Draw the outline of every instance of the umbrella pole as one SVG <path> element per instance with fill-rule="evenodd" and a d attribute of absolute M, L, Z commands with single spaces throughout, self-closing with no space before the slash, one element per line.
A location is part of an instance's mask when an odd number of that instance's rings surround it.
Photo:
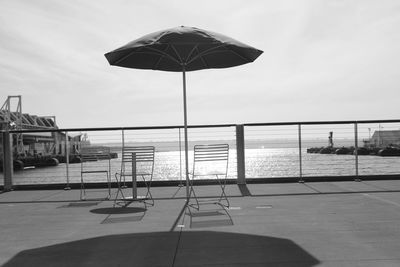
<path fill-rule="evenodd" d="M 187 113 L 186 94 L 186 78 L 185 65 L 182 65 L 183 81 L 183 93 L 184 113 L 184 129 L 185 149 L 185 167 L 186 187 L 186 199 L 187 205 L 189 202 L 190 195 L 189 186 L 189 173 L 188 154 L 188 142 L 187 123 Z"/>

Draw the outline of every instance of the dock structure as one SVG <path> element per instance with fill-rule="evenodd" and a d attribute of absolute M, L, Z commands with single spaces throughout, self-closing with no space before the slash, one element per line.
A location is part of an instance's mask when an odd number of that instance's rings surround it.
<path fill-rule="evenodd" d="M 400 130 L 377 130 L 379 131 L 375 131 L 369 141 L 370 144 L 379 147 L 383 147 L 393 145 L 400 146 Z"/>
<path fill-rule="evenodd" d="M 2 130 L 25 130 L 38 129 L 42 130 L 51 129 L 58 129 L 56 122 L 55 116 L 38 116 L 22 112 L 22 96 L 18 95 L 16 96 L 8 96 L 7 99 L 2 106 L 0 110 L 0 124 Z M 46 133 L 30 133 L 28 134 L 18 133 L 13 137 L 14 141 L 13 149 L 15 154 L 22 156 L 28 152 L 36 150 L 35 144 L 40 143 L 51 143 L 55 144 L 55 138 L 54 134 Z M 49 145 L 44 145 L 45 149 L 49 147 Z M 49 151 L 42 151 L 48 153 Z"/>
<path fill-rule="evenodd" d="M 56 116 L 41 116 L 23 113 L 22 108 L 22 96 L 17 95 L 15 96 L 8 96 L 0 110 L 0 129 L 4 132 L 12 131 L 35 130 L 49 130 L 49 132 L 21 132 L 13 133 L 9 141 L 10 145 L 4 143 L 4 139 L 1 143 L 1 148 L 10 148 L 11 151 L 8 152 L 4 149 L 4 154 L 8 153 L 16 170 L 21 169 L 29 165 L 43 165 L 44 163 L 53 165 L 58 162 L 53 159 L 54 155 L 63 154 L 64 149 L 62 144 L 65 139 L 65 135 L 59 132 L 53 132 L 50 130 L 57 130 Z M 0 169 L 3 169 L 3 164 L 1 164 Z"/>

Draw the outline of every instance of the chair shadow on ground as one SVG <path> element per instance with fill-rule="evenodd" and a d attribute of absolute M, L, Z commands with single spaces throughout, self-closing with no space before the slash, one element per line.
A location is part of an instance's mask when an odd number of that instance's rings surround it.
<path fill-rule="evenodd" d="M 207 227 L 228 226 L 234 226 L 233 220 L 229 213 L 227 209 L 217 204 L 212 205 L 206 205 L 208 208 L 197 210 L 190 207 L 186 208 L 185 216 L 189 218 L 189 228 L 203 228 Z"/>
<path fill-rule="evenodd" d="M 309 267 L 317 265 L 319 261 L 291 240 L 282 238 L 223 232 L 203 231 L 177 231 L 175 232 L 159 232 L 113 235 L 104 236 L 74 241 L 21 251 L 3 265 L 7 267 L 14 266 L 139 266 L 221 266 L 284 266 Z"/>
<path fill-rule="evenodd" d="M 147 209 L 146 208 L 136 207 L 115 207 L 117 208 L 112 207 L 108 207 L 106 208 L 102 208 L 94 209 L 90 210 L 91 213 L 100 214 L 123 214 L 138 213 L 142 213 L 147 211 Z"/>
<path fill-rule="evenodd" d="M 67 204 L 63 205 L 57 208 L 73 208 L 88 207 L 95 206 L 102 202 L 100 201 L 86 201 L 84 202 L 71 202 Z"/>
<path fill-rule="evenodd" d="M 141 221 L 145 215 L 147 210 L 146 208 L 138 207 L 109 207 L 105 208 L 101 208 L 95 209 L 90 210 L 91 213 L 98 214 L 109 215 L 100 223 L 102 224 L 117 223 L 130 222 Z M 135 215 L 130 215 L 133 214 Z M 128 215 L 130 216 L 125 216 Z"/>

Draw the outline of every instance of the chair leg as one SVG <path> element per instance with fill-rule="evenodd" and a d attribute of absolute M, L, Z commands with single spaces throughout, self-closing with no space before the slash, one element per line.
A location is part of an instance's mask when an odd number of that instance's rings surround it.
<path fill-rule="evenodd" d="M 111 182 L 110 175 L 107 171 L 106 175 L 107 173 L 107 178 L 108 190 L 108 194 L 107 198 L 108 200 L 111 199 Z"/>
<path fill-rule="evenodd" d="M 119 188 L 127 188 L 126 181 L 126 179 L 124 175 L 123 178 L 123 185 Z M 120 182 L 121 184 L 122 182 L 122 177 Z"/>
<path fill-rule="evenodd" d="M 119 175 L 121 177 L 119 178 L 118 179 L 118 174 L 116 172 L 115 176 L 117 183 L 117 191 L 114 201 L 114 206 L 113 204 L 114 208 L 117 203 L 119 206 L 118 202 L 118 198 L 119 194 L 121 194 L 124 204 L 125 208 L 127 206 L 126 204 L 125 197 L 122 190 L 121 185 L 121 181 L 122 175 Z"/>
<path fill-rule="evenodd" d="M 115 176 L 117 184 L 117 190 L 116 195 L 114 199 L 114 202 L 113 207 L 115 207 L 119 194 L 120 188 L 119 180 L 117 176 L 117 174 L 115 174 Z"/>
<path fill-rule="evenodd" d="M 152 176 L 149 181 L 146 181 L 145 177 L 143 176 L 145 175 L 141 175 L 142 178 L 147 189 L 146 195 L 145 197 L 146 199 L 144 201 L 146 205 L 147 203 L 147 198 L 149 198 L 151 203 L 148 203 L 149 205 L 154 206 L 154 200 L 151 193 L 150 188 L 151 188 Z"/>
<path fill-rule="evenodd" d="M 229 208 L 230 206 L 230 204 L 227 196 L 225 191 L 226 183 L 226 176 L 223 182 L 221 182 L 221 181 L 218 174 L 216 174 L 216 177 L 218 182 L 221 187 L 222 192 L 221 193 L 219 200 L 219 202 L 220 204 L 222 200 L 225 200 L 227 203 L 226 207 L 224 204 L 225 207 Z"/>
<path fill-rule="evenodd" d="M 81 179 L 80 194 L 80 200 L 86 200 L 86 193 L 84 185 L 83 176 L 82 172 L 81 175 Z"/>
<path fill-rule="evenodd" d="M 194 189 L 193 180 L 189 182 L 190 184 L 189 201 L 188 206 L 195 208 L 197 210 L 201 209 L 200 208 L 200 206 L 199 201 L 197 197 Z M 190 199 L 192 195 L 192 192 L 194 197 L 194 198 L 196 202 L 195 204 L 190 204 Z M 194 180 L 194 177 L 193 178 Z M 194 206 L 195 205 L 197 206 Z"/>

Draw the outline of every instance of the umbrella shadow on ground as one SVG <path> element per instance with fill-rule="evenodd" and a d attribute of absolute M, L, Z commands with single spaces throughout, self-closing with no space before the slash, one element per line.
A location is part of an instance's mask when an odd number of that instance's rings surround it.
<path fill-rule="evenodd" d="M 27 250 L 18 253 L 3 266 L 7 267 L 12 266 L 139 266 L 209 266 L 213 265 L 236 266 L 245 266 L 250 264 L 254 266 L 285 266 L 308 267 L 314 266 L 320 263 L 319 261 L 291 240 L 282 238 L 223 232 L 203 231 L 178 231 L 174 232 L 157 232 L 102 236 Z"/>
<path fill-rule="evenodd" d="M 90 210 L 91 213 L 109 215 L 100 223 L 102 224 L 117 223 L 130 222 L 141 221 L 145 215 L 147 210 L 146 208 L 136 207 L 108 207 L 106 208 L 102 208 L 94 209 Z M 135 214 L 136 215 L 131 215 L 131 214 Z"/>

